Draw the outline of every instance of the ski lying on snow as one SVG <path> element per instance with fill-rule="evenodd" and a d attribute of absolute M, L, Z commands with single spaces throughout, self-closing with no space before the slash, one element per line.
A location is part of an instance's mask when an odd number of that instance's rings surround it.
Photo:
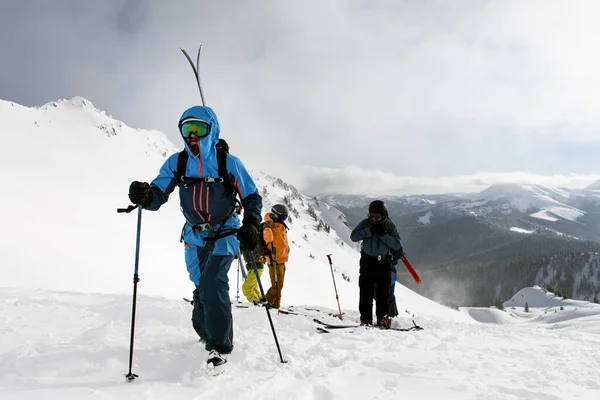
<path fill-rule="evenodd" d="M 335 324 L 322 321 L 314 317 L 313 321 L 330 329 L 336 329 L 351 328 L 360 327 L 361 325 L 355 323 L 349 324 Z"/>
<path fill-rule="evenodd" d="M 238 302 L 234 303 L 232 302 L 231 304 L 237 308 L 248 308 L 254 304 L 248 303 Z M 187 298 L 184 297 L 183 300 L 193 306 L 194 301 Z"/>
<path fill-rule="evenodd" d="M 280 308 L 279 310 L 278 308 L 278 313 L 288 315 L 299 315 L 312 317 L 315 315 L 305 313 L 300 310 L 288 309 Z M 328 313 L 327 315 L 337 318 L 339 318 L 341 314 L 335 313 Z M 322 312 L 322 311 L 314 309 L 306 309 L 304 310 L 311 311 L 315 311 Z"/>
<path fill-rule="evenodd" d="M 425 329 L 415 324 L 413 319 L 413 326 L 406 328 L 397 328 L 393 327 L 387 328 L 383 328 L 375 326 L 366 326 L 355 324 L 333 324 L 322 321 L 315 318 L 313 321 L 321 325 L 317 327 L 317 331 L 321 333 L 329 333 L 329 330 L 338 329 L 360 328 L 371 329 L 386 330 L 401 331 L 417 331 Z"/>
<path fill-rule="evenodd" d="M 282 314 L 291 315 L 304 315 L 300 313 L 295 311 L 283 309 L 279 308 L 281 309 L 278 309 L 278 313 Z"/>

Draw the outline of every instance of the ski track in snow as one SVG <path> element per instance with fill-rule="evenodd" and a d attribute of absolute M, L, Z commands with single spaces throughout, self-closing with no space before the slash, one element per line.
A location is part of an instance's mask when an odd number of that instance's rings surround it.
<path fill-rule="evenodd" d="M 326 334 L 318 334 L 311 317 L 320 313 L 298 309 L 310 316 L 280 314 L 271 309 L 285 364 L 280 362 L 264 307 L 233 308 L 235 325 L 235 348 L 229 359 L 226 372 L 219 377 L 207 377 L 204 365 L 206 352 L 196 340 L 190 321 L 191 308 L 187 303 L 156 297 L 141 296 L 138 301 L 133 370 L 140 377 L 129 384 L 123 379 L 128 367 L 131 302 L 130 296 L 41 292 L 29 293 L 23 290 L 3 289 L 0 293 L 0 399 L 213 399 L 217 398 L 310 399 L 322 400 L 355 398 L 390 399 L 405 396 L 422 399 L 597 399 L 600 394 L 598 375 L 600 368 L 600 320 L 598 310 L 569 324 L 534 322 L 530 320 L 504 325 L 416 317 L 416 322 L 426 330 L 409 332 L 345 329 Z M 411 317 L 402 316 L 394 320 L 394 325 L 411 326 Z M 357 311 L 345 310 L 347 321 L 357 318 Z"/>

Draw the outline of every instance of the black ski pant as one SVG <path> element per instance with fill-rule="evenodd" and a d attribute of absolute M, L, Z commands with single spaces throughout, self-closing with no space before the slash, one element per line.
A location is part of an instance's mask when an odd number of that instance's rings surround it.
<path fill-rule="evenodd" d="M 359 287 L 360 290 L 359 301 L 360 323 L 373 324 L 373 317 L 372 313 L 374 296 L 375 295 L 377 324 L 379 324 L 384 316 L 389 312 L 389 289 L 391 282 L 390 270 L 391 268 L 391 260 L 386 256 L 377 257 L 369 256 L 362 252 L 360 262 Z M 375 293 L 375 286 L 382 288 L 386 288 L 387 290 L 379 290 Z"/>

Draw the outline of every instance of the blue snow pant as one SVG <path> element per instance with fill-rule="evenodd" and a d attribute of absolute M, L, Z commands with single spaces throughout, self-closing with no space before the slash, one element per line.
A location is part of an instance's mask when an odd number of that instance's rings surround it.
<path fill-rule="evenodd" d="M 392 265 L 391 274 L 391 281 L 389 299 L 390 306 L 388 315 L 391 317 L 395 317 L 399 314 L 398 311 L 395 296 L 395 286 L 397 275 L 397 265 Z"/>
<path fill-rule="evenodd" d="M 222 354 L 232 353 L 233 345 L 233 323 L 229 293 L 228 272 L 234 256 L 216 256 L 211 253 L 204 252 L 202 247 L 192 247 L 186 250 L 186 262 L 189 269 L 195 262 L 200 270 L 200 279 L 194 291 L 193 301 L 192 324 L 201 341 L 205 342 L 206 351 L 215 350 Z"/>

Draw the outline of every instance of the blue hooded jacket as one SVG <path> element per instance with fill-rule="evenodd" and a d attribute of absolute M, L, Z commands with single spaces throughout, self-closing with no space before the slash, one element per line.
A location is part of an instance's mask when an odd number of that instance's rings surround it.
<path fill-rule="evenodd" d="M 227 194 L 224 184 L 217 182 L 198 182 L 189 187 L 179 186 L 180 206 L 185 219 L 192 225 L 205 223 L 229 213 L 233 203 L 232 194 Z M 194 106 L 185 111 L 179 121 L 191 117 L 206 121 L 211 127 L 209 135 L 199 140 L 200 154 L 196 157 L 188 147 L 184 139 L 185 149 L 189 155 L 184 176 L 192 178 L 209 177 L 219 178 L 216 145 L 219 139 L 220 129 L 216 114 L 210 107 L 202 106 Z M 245 218 L 249 216 L 261 220 L 262 199 L 252 178 L 242 162 L 235 156 L 228 154 L 226 162 L 227 170 L 244 209 Z M 159 174 L 151 183 L 152 201 L 145 209 L 152 210 L 158 210 L 167 200 L 177 185 L 176 176 L 178 160 L 178 152 L 168 158 L 161 168 Z M 235 254 L 240 246 L 235 234 L 216 240 L 213 254 L 219 256 Z M 208 231 L 195 233 L 189 223 L 184 226 L 184 242 L 201 247 L 205 246 L 204 238 L 208 235 Z M 234 213 L 225 223 L 223 229 L 239 228 L 240 224 L 239 216 Z M 218 230 L 221 224 L 216 224 L 213 229 Z"/>

